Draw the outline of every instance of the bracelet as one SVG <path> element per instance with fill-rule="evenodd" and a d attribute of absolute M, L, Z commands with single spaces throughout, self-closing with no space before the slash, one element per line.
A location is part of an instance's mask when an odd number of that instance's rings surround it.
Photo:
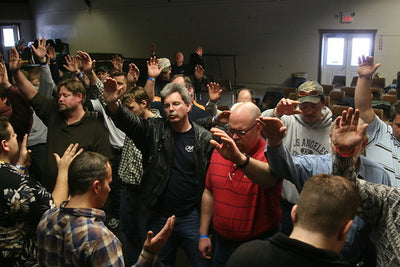
<path fill-rule="evenodd" d="M 77 74 L 75 75 L 79 78 L 82 77 L 83 73 L 81 72 L 80 72 Z"/>
<path fill-rule="evenodd" d="M 24 167 L 18 164 L 14 164 L 16 165 L 14 166 L 20 170 L 24 170 L 27 168 L 25 167 Z"/>
<path fill-rule="evenodd" d="M 218 122 L 217 116 L 214 116 L 213 118 L 213 122 L 217 124 Z"/>
<path fill-rule="evenodd" d="M 372 79 L 372 75 L 359 75 L 359 78 L 364 78 L 368 80 L 371 80 Z"/>
<path fill-rule="evenodd" d="M 46 66 L 47 65 L 47 61 L 45 62 L 40 62 L 41 67 L 42 66 Z"/>
<path fill-rule="evenodd" d="M 155 82 L 155 79 L 151 77 L 148 77 L 148 80 Z"/>
<path fill-rule="evenodd" d="M 354 147 L 352 151 L 350 154 L 343 154 L 339 151 L 338 146 L 335 146 L 335 150 L 337 154 L 338 154 L 342 157 L 344 157 L 344 158 L 353 156 L 355 152 L 355 151 Z"/>
<path fill-rule="evenodd" d="M 244 153 L 244 154 L 246 157 L 246 161 L 241 165 L 235 165 L 239 168 L 243 168 L 245 167 L 249 164 L 250 158 L 250 156 L 248 154 Z"/>
<path fill-rule="evenodd" d="M 209 238 L 209 236 L 207 235 L 199 235 L 199 237 L 200 239 L 205 238 Z"/>

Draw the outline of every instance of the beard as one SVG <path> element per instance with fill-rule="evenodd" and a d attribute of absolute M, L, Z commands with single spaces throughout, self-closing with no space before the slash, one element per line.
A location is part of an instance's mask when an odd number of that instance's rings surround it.
<path fill-rule="evenodd" d="M 60 103 L 59 105 L 58 103 L 58 108 L 60 112 L 63 112 L 69 110 L 69 108 L 66 104 L 62 103 Z"/>

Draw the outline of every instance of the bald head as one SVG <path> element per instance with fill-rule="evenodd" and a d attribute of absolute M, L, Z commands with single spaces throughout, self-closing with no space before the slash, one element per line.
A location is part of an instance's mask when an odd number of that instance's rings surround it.
<path fill-rule="evenodd" d="M 251 102 L 243 102 L 234 109 L 231 113 L 230 118 L 238 116 L 239 117 L 243 117 L 244 120 L 249 120 L 247 121 L 255 122 L 258 117 L 260 117 L 261 113 L 259 108 L 254 104 Z"/>
<path fill-rule="evenodd" d="M 244 102 L 231 112 L 229 119 L 229 129 L 230 135 L 235 142 L 240 151 L 245 153 L 250 154 L 254 151 L 261 137 L 261 126 L 256 120 L 260 115 L 260 111 L 258 107 L 254 104 L 250 102 Z"/>
<path fill-rule="evenodd" d="M 237 92 L 236 102 L 253 102 L 255 101 L 254 97 L 254 93 L 251 89 L 243 88 Z"/>

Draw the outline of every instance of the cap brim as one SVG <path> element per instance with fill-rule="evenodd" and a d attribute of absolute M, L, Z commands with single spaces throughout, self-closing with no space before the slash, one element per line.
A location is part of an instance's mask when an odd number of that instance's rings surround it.
<path fill-rule="evenodd" d="M 321 100 L 320 96 L 307 96 L 299 98 L 298 97 L 298 101 L 301 103 L 308 103 L 306 102 L 315 103 L 319 103 Z"/>

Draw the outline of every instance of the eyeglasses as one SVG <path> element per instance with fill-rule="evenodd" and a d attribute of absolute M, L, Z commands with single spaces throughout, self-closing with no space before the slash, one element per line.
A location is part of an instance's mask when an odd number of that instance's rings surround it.
<path fill-rule="evenodd" d="M 304 97 L 308 95 L 309 96 L 317 96 L 321 95 L 321 92 L 317 90 L 312 90 L 314 91 L 307 92 L 303 91 L 299 91 L 298 94 L 299 97 Z"/>
<path fill-rule="evenodd" d="M 230 129 L 229 127 L 228 132 L 228 133 L 231 137 L 232 136 L 236 133 L 239 136 L 244 136 L 244 135 L 258 124 L 258 122 L 256 122 L 256 123 L 246 130 L 240 130 Z"/>

